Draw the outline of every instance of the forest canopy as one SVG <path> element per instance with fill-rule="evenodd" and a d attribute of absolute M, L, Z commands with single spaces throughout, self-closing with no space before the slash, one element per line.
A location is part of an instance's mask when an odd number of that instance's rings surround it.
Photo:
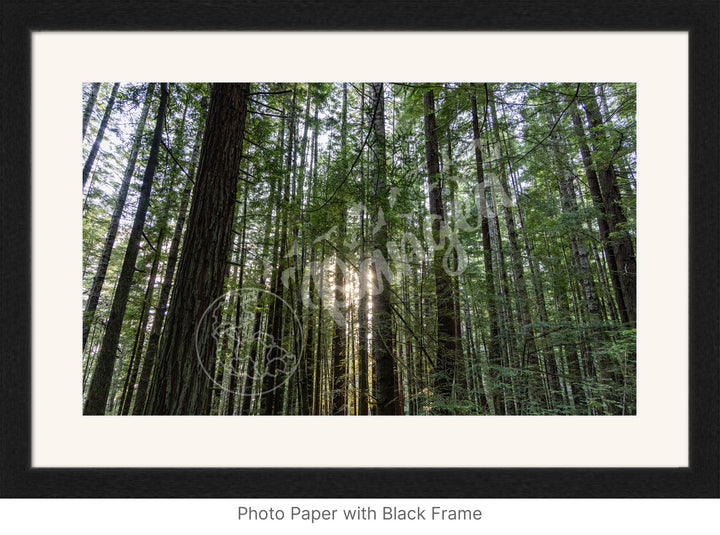
<path fill-rule="evenodd" d="M 83 86 L 83 412 L 87 415 L 629 415 L 636 414 L 636 85 L 631 83 L 88 83 Z"/>

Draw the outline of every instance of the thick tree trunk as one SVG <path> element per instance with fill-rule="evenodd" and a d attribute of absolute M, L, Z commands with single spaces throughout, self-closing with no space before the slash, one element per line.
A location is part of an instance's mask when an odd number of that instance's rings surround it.
<path fill-rule="evenodd" d="M 153 94 L 154 84 L 150 83 L 148 87 L 140 118 L 134 136 L 130 155 L 118 193 L 103 249 L 88 297 L 83 317 L 83 350 L 85 347 L 89 331 L 98 305 L 110 259 L 117 235 L 131 180 L 133 176 L 140 147 L 145 124 Z"/>
<path fill-rule="evenodd" d="M 387 224 L 380 223 L 380 216 L 384 217 L 388 207 L 388 195 L 386 161 L 386 144 L 383 83 L 372 83 L 370 86 L 373 99 L 370 127 L 372 131 L 372 147 L 374 151 L 371 179 L 375 204 L 378 208 L 378 228 L 374 235 L 374 246 L 372 266 L 374 281 L 378 291 L 372 296 L 373 302 L 372 336 L 373 344 L 373 355 L 377 368 L 377 410 L 379 415 L 395 415 L 393 356 L 391 351 L 392 339 L 392 322 L 390 306 L 390 282 L 383 273 L 389 258 L 387 246 L 388 236 Z"/>
<path fill-rule="evenodd" d="M 222 292 L 232 233 L 232 225 L 243 144 L 249 87 L 247 83 L 218 83 L 213 86 L 192 204 L 175 284 L 163 332 L 146 408 L 147 414 L 207 414 L 210 408 L 211 394 L 211 378 L 206 374 L 216 356 L 216 341 L 212 334 L 213 325 L 205 313 Z"/>
<path fill-rule="evenodd" d="M 112 110 L 114 106 L 117 92 L 120 84 L 118 83 L 114 83 L 110 96 L 106 105 L 105 111 L 99 127 L 98 133 L 92 146 L 83 168 L 83 188 L 86 183 L 98 152 L 103 139 L 104 135 Z"/>
<path fill-rule="evenodd" d="M 429 198 L 429 210 L 432 218 L 433 252 L 433 272 L 435 284 L 437 332 L 437 344 L 435 360 L 435 392 L 433 413 L 452 414 L 453 383 L 455 383 L 459 359 L 457 348 L 452 286 L 452 279 L 442 264 L 445 253 L 443 245 L 446 225 L 439 162 L 439 151 L 436 128 L 434 104 L 434 94 L 431 89 L 424 94 L 426 157 L 428 172 Z"/>
<path fill-rule="evenodd" d="M 97 358 L 97 362 L 89 388 L 84 409 L 85 415 L 102 415 L 105 409 L 109 392 L 122 324 L 133 279 L 140 241 L 149 204 L 155 169 L 157 165 L 159 148 L 167 107 L 168 93 L 167 84 L 161 84 L 161 97 L 148 163 L 145 171 L 133 227 L 128 240 L 128 245 L 101 348 Z"/>

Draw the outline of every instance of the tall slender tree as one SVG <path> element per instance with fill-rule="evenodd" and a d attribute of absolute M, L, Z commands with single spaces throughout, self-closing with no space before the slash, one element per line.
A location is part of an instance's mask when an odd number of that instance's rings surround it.
<path fill-rule="evenodd" d="M 114 83 L 110 95 L 108 99 L 102 119 L 94 142 L 83 167 L 83 186 L 84 188 L 91 171 L 100 148 L 111 113 L 115 104 L 116 97 L 120 83 Z"/>
<path fill-rule="evenodd" d="M 83 117 L 82 134 L 84 139 L 96 101 L 100 86 L 100 83 L 92 83 L 90 89 L 90 90 L 83 113 Z"/>
<path fill-rule="evenodd" d="M 346 317 L 342 309 L 346 308 L 345 283 L 346 257 L 344 259 L 344 244 L 346 233 L 346 213 L 344 201 L 338 203 L 339 212 L 338 216 L 339 222 L 337 238 L 337 249 L 334 277 L 334 297 L 335 303 L 334 308 L 335 312 L 332 345 L 333 371 L 333 415 L 345 415 L 347 402 L 346 395 L 346 382 L 348 370 L 346 350 Z M 343 83 L 343 89 L 341 121 L 340 169 L 338 174 L 342 184 L 346 182 L 347 167 L 347 83 Z"/>
<path fill-rule="evenodd" d="M 636 262 L 634 248 L 631 237 L 624 226 L 627 220 L 621 205 L 617 176 L 612 159 L 601 158 L 596 163 L 604 211 L 608 227 L 610 244 L 614 251 L 617 273 L 623 295 L 624 315 L 631 326 L 636 322 Z M 588 120 L 596 154 L 607 153 L 608 149 L 602 145 L 608 143 L 603 129 L 604 123 L 593 91 L 590 97 L 583 101 Z"/>
<path fill-rule="evenodd" d="M 148 114 L 154 90 L 154 84 L 150 83 L 147 88 L 145 100 L 135 132 L 131 150 L 115 203 L 104 245 L 93 282 L 89 292 L 83 318 L 83 349 L 84 349 L 99 301 L 111 256 L 119 228 L 131 181 L 133 176 L 142 139 L 145 124 Z"/>
<path fill-rule="evenodd" d="M 191 161 L 185 182 L 185 187 L 181 193 L 179 210 L 174 229 L 169 250 L 162 284 L 147 348 L 144 354 L 133 411 L 133 415 L 142 415 L 145 407 L 151 374 L 154 366 L 171 290 L 180 249 L 180 244 L 184 228 L 187 211 L 193 184 L 192 179 L 195 175 L 202 137 L 204 116 L 207 100 L 202 104 L 201 123 L 196 134 L 191 157 Z"/>
<path fill-rule="evenodd" d="M 496 372 L 502 364 L 502 358 L 500 346 L 500 339 L 496 301 L 495 278 L 493 272 L 493 253 L 486 196 L 486 188 L 482 152 L 482 146 L 475 86 L 471 93 L 471 101 L 473 141 L 478 189 L 479 194 L 477 201 L 480 210 L 482 243 L 484 267 L 486 273 L 485 282 L 490 334 L 487 344 L 488 348 L 489 372 L 488 370 L 489 384 L 486 393 L 491 414 L 500 414 L 504 413 Z"/>
<path fill-rule="evenodd" d="M 135 216 L 114 298 L 101 348 L 90 384 L 84 408 L 84 415 L 102 415 L 105 411 L 124 316 L 136 268 L 136 263 L 141 238 L 149 204 L 153 181 L 158 160 L 159 149 L 167 107 L 168 95 L 167 84 L 161 84 L 161 95 L 150 153 L 144 175 Z"/>
<path fill-rule="evenodd" d="M 373 357 L 377 370 L 377 382 L 376 403 L 378 415 L 391 415 L 395 413 L 395 382 L 393 370 L 392 337 L 392 321 L 390 303 L 390 285 L 392 281 L 387 278 L 387 263 L 389 259 L 387 244 L 388 240 L 388 230 L 385 216 L 389 206 L 388 199 L 389 189 L 387 184 L 386 145 L 384 91 L 383 83 L 371 83 L 370 87 L 372 98 L 370 126 L 372 132 L 371 143 L 373 154 L 370 178 L 374 204 L 377 208 L 376 219 L 373 232 L 372 275 L 377 291 L 373 291 L 372 300 L 372 337 Z"/>
<path fill-rule="evenodd" d="M 453 283 L 443 262 L 445 254 L 443 244 L 446 238 L 447 223 L 445 217 L 442 181 L 439 162 L 439 150 L 435 115 L 434 92 L 431 90 L 424 93 L 423 99 L 425 114 L 425 148 L 428 173 L 429 195 L 429 209 L 432 220 L 432 231 L 434 244 L 433 259 L 433 272 L 435 284 L 437 330 L 437 346 L 435 362 L 435 393 L 437 397 L 437 412 L 444 414 L 453 413 L 452 404 L 453 386 L 456 380 L 456 375 L 461 354 L 458 354 L 457 347 L 452 288 Z"/>
<path fill-rule="evenodd" d="M 289 215 L 287 209 L 290 199 L 290 187 L 294 157 L 294 143 L 297 85 L 292 90 L 293 97 L 289 107 L 288 141 L 286 151 L 286 160 L 284 168 L 281 172 L 282 197 L 278 196 L 277 212 L 280 216 L 280 225 L 276 230 L 275 243 L 275 258 L 270 290 L 272 303 L 271 304 L 267 335 L 272 342 L 266 356 L 266 370 L 264 374 L 262 387 L 263 393 L 261 401 L 263 415 L 280 414 L 283 399 L 281 390 L 286 380 L 285 367 L 289 363 L 281 361 L 280 353 L 281 349 L 279 344 L 282 335 L 283 323 L 286 319 L 286 310 L 283 298 L 282 274 L 287 266 L 286 252 L 287 248 Z"/>

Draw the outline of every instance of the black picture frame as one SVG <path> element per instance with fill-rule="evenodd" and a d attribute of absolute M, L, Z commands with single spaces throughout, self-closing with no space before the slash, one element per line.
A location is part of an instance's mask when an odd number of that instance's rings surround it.
<path fill-rule="evenodd" d="M 715 1 L 656 0 L 591 2 L 574 0 L 489 2 L 485 1 L 406 2 L 395 0 L 343 3 L 330 0 L 283 1 L 217 1 L 169 0 L 108 2 L 23 1 L 4 1 L 0 18 L 2 26 L 2 121 L 2 175 L 0 195 L 0 257 L 2 261 L 0 289 L 0 328 L 2 332 L 0 379 L 0 497 L 175 497 L 179 498 L 300 497 L 442 497 L 447 498 L 568 497 L 720 497 L 720 392 L 718 288 L 720 242 L 718 234 L 719 171 L 718 166 L 718 72 L 720 5 Z M 31 33 L 37 31 L 91 31 L 241 31 L 245 30 L 338 31 L 436 31 L 440 30 L 521 31 L 689 31 L 690 99 L 689 172 L 690 229 L 689 342 L 689 468 L 365 468 L 282 468 L 180 469 L 31 468 L 31 239 Z"/>

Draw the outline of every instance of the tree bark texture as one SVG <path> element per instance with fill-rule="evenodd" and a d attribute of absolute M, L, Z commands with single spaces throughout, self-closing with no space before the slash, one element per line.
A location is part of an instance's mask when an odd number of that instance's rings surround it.
<path fill-rule="evenodd" d="M 149 414 L 177 414 L 200 415 L 209 413 L 211 397 L 211 380 L 206 371 L 211 369 L 216 356 L 216 340 L 212 334 L 212 319 L 202 315 L 222 293 L 229 251 L 231 244 L 233 219 L 245 128 L 249 83 L 218 83 L 213 86 L 193 198 L 177 274 L 164 328 L 145 412 Z"/>
<path fill-rule="evenodd" d="M 395 382 L 393 370 L 392 339 L 392 320 L 390 306 L 390 281 L 383 274 L 383 265 L 387 263 L 389 258 L 387 246 L 388 236 L 387 223 L 380 221 L 388 207 L 388 196 L 386 158 L 386 144 L 383 83 L 372 83 L 370 87 L 373 98 L 372 112 L 370 128 L 372 129 L 372 146 L 374 150 L 374 157 L 372 161 L 372 171 L 370 175 L 375 203 L 378 208 L 378 218 L 373 243 L 374 247 L 372 268 L 373 272 L 373 281 L 379 291 L 373 297 L 373 310 L 372 329 L 373 355 L 377 368 L 377 389 L 376 393 L 377 415 L 395 415 Z"/>

